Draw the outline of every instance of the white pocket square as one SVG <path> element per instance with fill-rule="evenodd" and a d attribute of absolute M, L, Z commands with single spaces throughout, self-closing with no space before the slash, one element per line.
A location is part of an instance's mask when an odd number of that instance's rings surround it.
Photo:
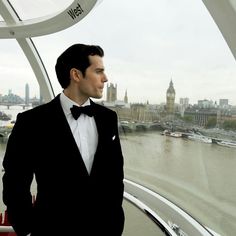
<path fill-rule="evenodd" d="M 115 134 L 112 138 L 112 140 L 115 140 L 116 136 Z"/>

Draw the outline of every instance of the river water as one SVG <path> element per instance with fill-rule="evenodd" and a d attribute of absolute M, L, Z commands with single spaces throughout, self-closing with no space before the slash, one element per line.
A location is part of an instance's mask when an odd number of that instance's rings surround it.
<path fill-rule="evenodd" d="M 145 185 L 146 186 L 166 197 L 185 210 L 200 222 L 222 235 L 232 236 L 236 234 L 236 148 L 223 147 L 216 144 L 209 144 L 198 141 L 189 140 L 184 138 L 175 138 L 161 135 L 159 131 L 143 132 L 121 135 L 121 141 L 125 164 L 125 177 Z M 13 108 L 10 110 L 3 111 L 8 114 L 12 114 L 13 120 L 16 115 L 23 108 Z M 5 150 L 5 144 L 0 143 L 0 158 L 3 157 Z M 5 210 L 4 206 L 1 201 L 0 209 Z M 0 182 L 0 190 L 2 190 L 2 185 Z"/>

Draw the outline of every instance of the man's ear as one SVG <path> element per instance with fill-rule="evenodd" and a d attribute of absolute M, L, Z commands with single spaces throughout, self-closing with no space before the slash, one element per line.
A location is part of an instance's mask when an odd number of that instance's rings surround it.
<path fill-rule="evenodd" d="M 70 78 L 74 80 L 75 81 L 79 82 L 83 77 L 83 76 L 80 70 L 76 69 L 77 68 L 72 68 L 70 71 Z"/>

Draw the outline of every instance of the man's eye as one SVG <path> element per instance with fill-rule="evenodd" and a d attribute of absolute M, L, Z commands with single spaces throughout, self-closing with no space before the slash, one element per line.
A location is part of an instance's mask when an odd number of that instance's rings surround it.
<path fill-rule="evenodd" d="M 99 71 L 95 71 L 100 74 L 100 73 L 104 73 L 103 72 L 102 70 L 97 70 Z"/>

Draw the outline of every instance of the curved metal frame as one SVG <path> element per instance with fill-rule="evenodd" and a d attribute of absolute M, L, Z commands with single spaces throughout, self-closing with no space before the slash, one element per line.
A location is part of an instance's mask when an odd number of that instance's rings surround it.
<path fill-rule="evenodd" d="M 18 17 L 11 4 L 6 0 L 2 0 L 0 3 L 0 12 L 6 22 L 0 22 L 0 38 L 26 38 L 44 35 L 54 33 L 65 29 L 77 23 L 87 15 L 93 8 L 96 4 L 98 0 L 74 0 L 67 8 L 60 12 L 47 16 L 39 18 L 28 20 L 23 20 Z"/>
<path fill-rule="evenodd" d="M 43 98 L 45 102 L 49 101 L 55 96 L 51 82 L 46 69 L 40 56 L 31 38 L 28 38 L 24 39 L 17 39 L 18 44 L 19 44 L 24 52 L 24 53 L 27 58 L 36 77 L 40 88 L 40 94 Z"/>
<path fill-rule="evenodd" d="M 169 230 L 170 226 L 158 215 L 165 215 L 169 222 L 175 221 L 173 225 L 178 226 L 179 230 L 183 232 L 182 236 L 183 235 L 200 236 L 200 235 L 204 236 L 208 236 L 217 235 L 214 231 L 210 230 L 206 227 L 201 224 L 182 209 L 167 199 L 155 192 L 141 185 L 129 180 L 125 179 L 124 181 L 125 185 L 125 190 L 129 195 L 134 197 L 129 199 L 133 204 L 139 207 L 143 211 L 150 212 L 154 222 L 159 222 L 161 229 L 165 228 L 167 232 L 172 232 Z M 139 206 L 140 202 L 144 205 Z M 149 207 L 144 209 L 143 206 Z M 139 204 L 136 204 L 138 200 Z M 128 195 L 123 195 L 126 197 Z M 177 234 L 172 234 L 175 235 Z"/>
<path fill-rule="evenodd" d="M 236 19 L 236 1 L 234 0 L 217 0 L 219 1 L 213 0 L 202 0 L 212 17 L 222 34 L 232 53 L 235 59 L 236 59 L 236 29 L 235 25 Z"/>
<path fill-rule="evenodd" d="M 172 229 L 164 220 L 160 217 L 149 207 L 143 202 L 134 196 L 126 192 L 124 194 L 124 199 L 125 199 L 134 205 L 141 211 L 151 220 L 155 223 L 157 227 L 161 229 L 167 236 L 176 236 L 175 232 Z"/>

